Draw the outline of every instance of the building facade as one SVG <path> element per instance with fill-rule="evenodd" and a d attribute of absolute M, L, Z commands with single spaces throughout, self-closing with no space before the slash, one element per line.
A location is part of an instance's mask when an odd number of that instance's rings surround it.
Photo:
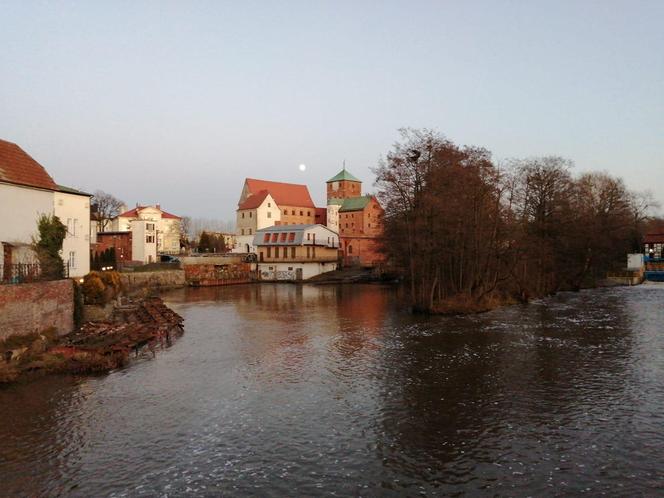
<path fill-rule="evenodd" d="M 180 236 L 181 218 L 177 216 L 162 210 L 159 204 L 152 206 L 141 206 L 137 205 L 134 209 L 129 210 L 122 213 L 112 220 L 111 225 L 111 231 L 134 231 L 134 222 L 136 222 L 136 229 L 142 233 L 145 231 L 144 222 L 149 221 L 154 227 L 157 254 L 178 254 L 180 251 Z M 142 254 L 151 255 L 152 248 L 144 247 L 138 252 L 133 253 L 135 258 Z M 133 238 L 136 241 L 138 237 L 135 234 Z M 143 261 L 142 257 L 136 260 Z"/>
<path fill-rule="evenodd" d="M 37 223 L 40 215 L 56 215 L 67 228 L 67 232 L 61 253 L 64 262 L 69 264 L 71 277 L 79 277 L 89 273 L 90 241 L 90 195 L 67 187 L 57 185 L 44 167 L 35 160 L 16 144 L 0 139 L 0 263 L 5 269 L 0 274 L 7 275 L 9 266 L 21 263 L 37 263 L 37 258 L 31 248 L 33 238 L 37 238 Z"/>
<path fill-rule="evenodd" d="M 306 280 L 320 274 L 335 270 L 338 266 L 339 248 L 339 235 L 323 225 L 311 224 L 296 224 L 294 225 L 278 225 L 258 230 L 254 237 L 253 245 L 257 248 L 258 258 L 257 268 L 259 277 L 263 280 Z"/>
<path fill-rule="evenodd" d="M 327 227 L 339 234 L 341 246 L 345 264 L 372 267 L 380 265 L 384 262 L 384 257 L 380 249 L 383 231 L 383 222 L 384 210 L 374 195 L 362 195 L 362 182 L 344 169 L 327 182 Z"/>
<path fill-rule="evenodd" d="M 246 178 L 243 186 L 236 213 L 236 237 L 237 245 L 236 252 L 256 252 L 256 247 L 253 243 L 255 234 L 262 229 L 276 225 L 315 224 L 317 213 L 307 187 L 303 185 L 269 181 Z"/>

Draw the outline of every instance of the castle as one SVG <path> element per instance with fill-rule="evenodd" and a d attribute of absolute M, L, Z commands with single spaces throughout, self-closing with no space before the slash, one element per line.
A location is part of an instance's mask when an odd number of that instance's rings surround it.
<path fill-rule="evenodd" d="M 378 246 L 382 235 L 382 219 L 384 212 L 375 195 L 362 195 L 362 182 L 344 168 L 339 173 L 327 181 L 327 208 L 316 207 L 306 185 L 277 182 L 247 178 L 244 183 L 236 212 L 236 224 L 237 252 L 256 253 L 256 247 L 254 242 L 256 231 L 273 226 L 288 225 L 323 225 L 338 234 L 340 243 L 340 255 L 346 265 L 357 265 L 370 268 L 379 264 L 384 260 Z"/>

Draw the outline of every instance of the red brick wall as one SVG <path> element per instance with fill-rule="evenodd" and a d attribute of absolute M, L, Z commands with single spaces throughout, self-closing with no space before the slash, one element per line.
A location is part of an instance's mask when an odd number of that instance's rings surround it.
<path fill-rule="evenodd" d="M 336 190 L 333 189 L 333 182 L 327 183 L 327 198 L 328 200 L 332 198 L 341 199 L 362 196 L 362 186 L 361 182 L 350 181 L 346 180 L 338 181 L 338 189 Z"/>
<path fill-rule="evenodd" d="M 0 340 L 15 334 L 23 335 L 35 332 L 41 332 L 50 327 L 55 327 L 61 335 L 71 332 L 74 327 L 73 317 L 74 307 L 73 282 L 69 280 L 58 280 L 60 281 L 42 282 L 24 284 L 0 285 Z"/>
<path fill-rule="evenodd" d="M 118 262 L 132 261 L 132 232 L 112 233 L 97 233 L 97 243 L 94 251 L 98 254 L 111 247 L 115 247 L 116 258 Z"/>
<path fill-rule="evenodd" d="M 375 238 L 363 237 L 341 237 L 341 243 L 344 253 L 344 258 L 345 264 L 350 265 L 359 264 L 365 267 L 377 266 L 385 260 L 379 246 L 379 240 Z"/>

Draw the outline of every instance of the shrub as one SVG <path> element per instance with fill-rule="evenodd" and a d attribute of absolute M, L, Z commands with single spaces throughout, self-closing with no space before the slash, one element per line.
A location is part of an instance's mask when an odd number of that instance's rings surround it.
<path fill-rule="evenodd" d="M 99 272 L 92 271 L 84 277 L 84 281 L 82 285 L 83 294 L 85 303 L 90 304 L 103 304 L 105 293 L 105 289 L 106 287 L 101 277 Z"/>

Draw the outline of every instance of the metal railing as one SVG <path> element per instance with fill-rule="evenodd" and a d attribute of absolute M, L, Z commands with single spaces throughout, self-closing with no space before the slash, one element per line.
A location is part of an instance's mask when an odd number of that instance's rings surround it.
<path fill-rule="evenodd" d="M 55 280 L 55 278 L 47 276 L 42 273 L 41 265 L 38 263 L 17 263 L 6 265 L 0 264 L 0 284 L 4 285 L 9 284 L 17 284 L 51 280 Z M 69 263 L 66 262 L 63 268 L 63 279 L 68 278 L 69 274 Z"/>

